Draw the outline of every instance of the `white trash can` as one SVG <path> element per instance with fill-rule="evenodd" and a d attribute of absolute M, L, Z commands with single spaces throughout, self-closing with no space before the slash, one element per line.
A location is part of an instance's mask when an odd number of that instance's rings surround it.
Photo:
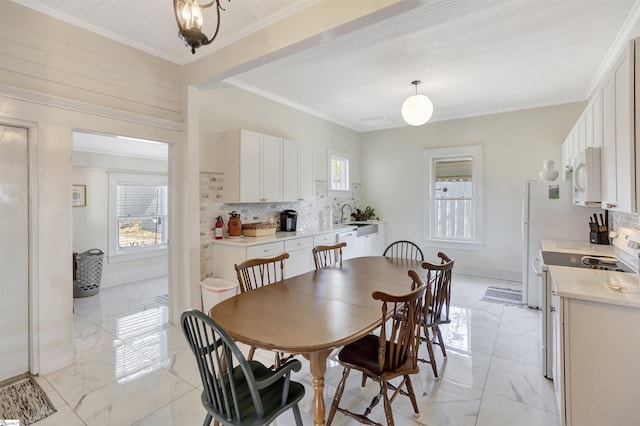
<path fill-rule="evenodd" d="M 202 304 L 204 313 L 208 313 L 213 306 L 233 296 L 237 293 L 238 283 L 230 280 L 219 278 L 207 278 L 200 283 L 201 287 Z"/>

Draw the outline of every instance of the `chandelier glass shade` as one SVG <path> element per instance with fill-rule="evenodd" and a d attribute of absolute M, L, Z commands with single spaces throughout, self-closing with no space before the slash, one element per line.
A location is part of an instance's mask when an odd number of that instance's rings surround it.
<path fill-rule="evenodd" d="M 417 94 L 417 87 L 421 82 L 417 80 L 410 83 L 416 86 L 416 94 L 409 97 L 404 101 L 401 110 L 402 117 L 409 125 L 416 126 L 422 125 L 429 121 L 433 114 L 433 110 L 434 110 L 432 101 L 426 95 Z"/>
<path fill-rule="evenodd" d="M 219 0 L 213 0 L 209 3 L 205 4 L 200 4 L 195 0 L 174 0 L 174 13 L 179 30 L 178 35 L 191 50 L 192 54 L 195 54 L 195 50 L 201 46 L 210 44 L 215 39 L 218 34 L 220 26 L 220 11 L 224 10 L 220 5 Z M 202 10 L 215 6 L 217 17 L 215 31 L 210 38 L 202 32 L 204 20 Z"/>

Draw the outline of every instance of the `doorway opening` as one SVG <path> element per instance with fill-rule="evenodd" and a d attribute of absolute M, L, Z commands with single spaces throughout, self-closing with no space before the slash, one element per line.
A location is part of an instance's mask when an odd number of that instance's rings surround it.
<path fill-rule="evenodd" d="M 119 136 L 72 131 L 73 148 L 72 159 L 74 188 L 78 188 L 83 197 L 72 209 L 73 258 L 93 250 L 98 250 L 103 253 L 100 288 L 119 300 L 125 309 L 131 309 L 132 315 L 140 311 L 140 304 L 150 308 L 158 308 L 153 317 L 169 321 L 169 265 L 168 235 L 172 218 L 170 214 L 168 143 Z M 86 315 L 107 317 L 113 313 L 95 312 L 94 303 L 76 298 L 73 304 L 81 311 L 87 309 Z"/>

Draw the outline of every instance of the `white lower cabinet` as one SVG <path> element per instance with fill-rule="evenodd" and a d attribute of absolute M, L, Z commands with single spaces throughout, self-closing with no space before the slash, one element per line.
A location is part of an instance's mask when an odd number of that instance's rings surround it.
<path fill-rule="evenodd" d="M 557 355 L 560 373 L 559 390 L 562 424 L 570 426 L 623 425 L 636 425 L 640 416 L 640 405 L 637 398 L 640 379 L 640 364 L 637 359 L 640 351 L 640 309 L 636 308 L 571 298 L 562 298 L 557 325 L 554 316 L 554 322 L 560 351 Z"/>
<path fill-rule="evenodd" d="M 555 394 L 558 407 L 561 414 L 562 424 L 566 424 L 563 414 L 565 412 L 564 389 L 564 370 L 563 357 L 564 357 L 562 341 L 564 335 L 563 328 L 562 309 L 560 303 L 560 298 L 553 293 L 552 296 L 552 348 L 553 352 L 552 365 L 552 374 Z"/>
<path fill-rule="evenodd" d="M 326 232 L 320 234 L 283 239 L 276 241 L 250 243 L 242 242 L 234 243 L 227 241 L 213 241 L 213 276 L 236 281 L 237 277 L 234 265 L 252 258 L 263 258 L 274 257 L 286 251 L 290 256 L 285 262 L 284 275 L 288 278 L 308 272 L 315 268 L 312 252 L 313 246 L 328 245 L 333 245 L 337 243 L 337 235 L 340 231 L 336 230 L 332 232 Z M 378 224 L 378 233 L 356 238 L 354 237 L 348 239 L 347 247 L 343 248 L 343 259 L 365 256 L 381 256 L 384 249 L 384 224 Z M 349 233 L 355 235 L 355 230 Z M 344 231 L 340 234 L 345 235 Z"/>
<path fill-rule="evenodd" d="M 290 240 L 286 240 L 284 245 L 285 251 L 289 254 L 289 258 L 285 262 L 285 278 L 289 278 L 295 276 L 308 272 L 312 269 L 312 251 L 314 239 L 313 237 L 306 237 L 304 238 L 298 238 Z"/>
<path fill-rule="evenodd" d="M 384 224 L 378 224 L 378 233 L 369 234 L 364 236 L 358 237 L 361 256 L 382 256 L 385 248 L 385 239 Z"/>
<path fill-rule="evenodd" d="M 251 258 L 272 257 L 284 252 L 284 241 L 253 245 L 249 246 L 243 245 L 219 244 L 213 243 L 213 276 L 228 279 L 233 281 L 237 281 L 237 276 L 234 265 Z"/>
<path fill-rule="evenodd" d="M 380 223 L 379 225 L 378 223 L 378 231 L 375 242 L 376 242 L 375 250 L 373 255 L 383 256 L 382 255 L 386 247 L 385 230 L 385 225 L 384 223 Z"/>

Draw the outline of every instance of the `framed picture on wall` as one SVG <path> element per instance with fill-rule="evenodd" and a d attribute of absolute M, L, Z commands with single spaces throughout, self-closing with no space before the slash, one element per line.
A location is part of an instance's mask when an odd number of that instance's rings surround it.
<path fill-rule="evenodd" d="M 72 207 L 82 207 L 86 206 L 86 185 L 72 185 Z"/>

